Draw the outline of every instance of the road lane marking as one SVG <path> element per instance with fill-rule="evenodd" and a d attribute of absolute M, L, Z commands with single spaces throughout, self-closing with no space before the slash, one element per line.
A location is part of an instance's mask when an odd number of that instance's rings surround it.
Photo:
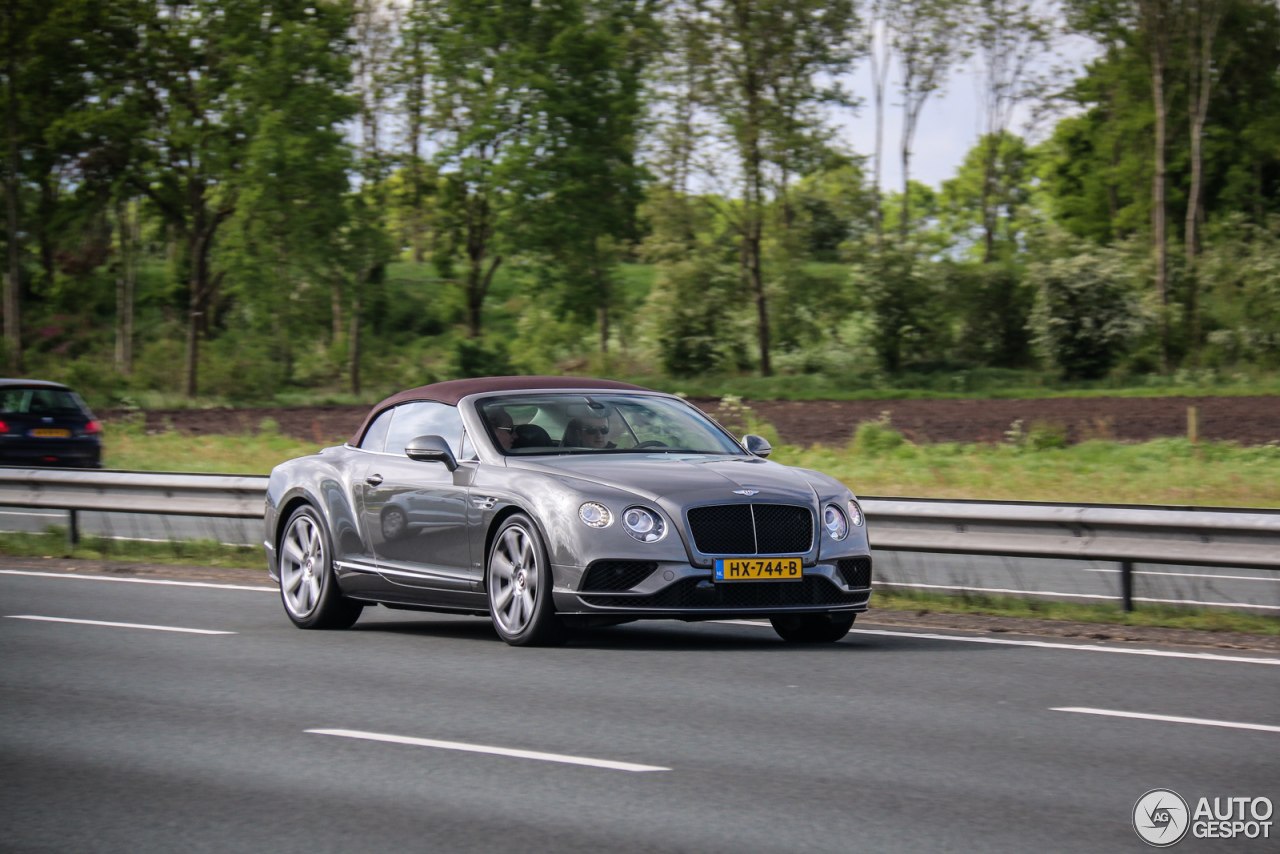
<path fill-rule="evenodd" d="M 670 771 L 670 768 L 607 760 L 490 746 L 341 729 L 307 729 L 306 733 L 415 746 L 528 759 L 633 772 Z"/>
<path fill-rule="evenodd" d="M 1134 570 L 1132 574 L 1137 575 L 1200 578 L 1210 580 L 1234 580 L 1257 581 L 1280 583 L 1280 578 L 1276 577 L 1246 576 L 1197 573 L 1164 571 Z M 1121 570 L 1117 569 L 1097 568 L 1086 568 L 1082 571 L 1098 573 L 1120 574 Z"/>
<path fill-rule="evenodd" d="M 1280 726 L 1194 718 L 1098 709 L 1083 707 L 1057 707 L 1050 710 L 1056 711 L 1165 722 L 1180 723 L 1280 733 Z"/>
<path fill-rule="evenodd" d="M 5 615 L 6 618 L 13 619 L 49 622 L 138 629 L 207 635 L 229 635 L 237 633 L 229 631 L 212 630 L 130 623 L 54 617 L 33 615 Z"/>
<path fill-rule="evenodd" d="M 1089 594 L 997 588 L 989 588 L 961 585 L 948 585 L 895 582 L 876 582 L 875 587 L 889 589 L 901 587 L 960 591 L 1025 596 L 1034 596 L 1119 601 L 1122 597 L 1113 595 Z M 1280 606 L 1191 600 L 1133 597 L 1132 601 L 1153 604 L 1161 604 L 1270 610 L 1280 610 Z"/>
<path fill-rule="evenodd" d="M 127 578 L 35 571 L 0 569 L 0 574 L 37 577 L 146 584 L 170 586 L 178 586 L 279 593 L 277 587 L 225 584 L 207 582 L 182 581 L 155 579 Z"/>
<path fill-rule="evenodd" d="M 1147 649 L 1135 649 L 1078 644 L 955 635 L 884 630 L 860 629 L 851 629 L 850 634 L 860 634 L 973 643 L 1030 647 L 1101 653 L 1109 653 L 1255 664 L 1280 665 L 1280 658 L 1256 658 L 1205 653 L 1195 653 Z M 714 622 L 725 624 L 771 627 L 771 623 L 743 620 L 719 620 Z"/>

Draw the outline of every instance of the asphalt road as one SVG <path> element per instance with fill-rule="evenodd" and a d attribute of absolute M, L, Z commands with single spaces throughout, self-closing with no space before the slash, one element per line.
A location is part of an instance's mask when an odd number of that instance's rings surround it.
<path fill-rule="evenodd" d="M 1143 648 L 871 630 L 826 647 L 789 646 L 759 625 L 648 623 L 586 633 L 562 649 L 513 649 L 499 643 L 486 621 L 370 609 L 352 631 L 323 633 L 294 630 L 271 591 L 4 574 L 0 584 L 0 850 L 27 852 L 477 852 L 1144 851 L 1129 818 L 1135 800 L 1150 789 L 1168 786 L 1195 804 L 1199 797 L 1265 796 L 1280 803 L 1280 656 Z M 1183 839 L 1176 851 L 1275 851 L 1279 815 L 1268 841 Z M 1063 706 L 1268 726 L 1263 730 L 1060 711 Z M 457 749 L 311 733 L 319 728 L 449 742 Z M 209 634 L 11 617 L 59 618 L 231 633 Z M 609 762 L 669 769 L 628 771 Z"/>

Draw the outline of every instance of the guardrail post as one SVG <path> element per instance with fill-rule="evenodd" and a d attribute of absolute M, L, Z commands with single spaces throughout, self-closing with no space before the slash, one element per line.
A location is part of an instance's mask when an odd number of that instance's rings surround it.
<path fill-rule="evenodd" d="M 76 547 L 80 541 L 80 534 L 78 524 L 78 512 L 75 508 L 68 510 L 68 519 L 67 538 L 68 546 L 72 548 Z"/>
<path fill-rule="evenodd" d="M 1133 567 L 1132 562 L 1124 560 L 1121 564 L 1121 580 L 1122 608 L 1123 612 L 1128 613 L 1133 612 L 1132 583 Z"/>

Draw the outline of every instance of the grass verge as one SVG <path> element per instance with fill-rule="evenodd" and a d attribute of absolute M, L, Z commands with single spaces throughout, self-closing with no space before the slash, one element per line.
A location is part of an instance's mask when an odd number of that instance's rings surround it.
<path fill-rule="evenodd" d="M 1131 626 L 1175 628 L 1215 632 L 1236 632 L 1280 636 L 1280 618 L 1221 610 L 1183 608 L 1161 605 L 1137 605 L 1137 610 L 1126 614 L 1113 605 L 1061 602 L 974 593 L 952 596 L 904 590 L 876 589 L 871 600 L 872 608 L 955 614 L 967 614 Z"/>
<path fill-rule="evenodd" d="M 83 537 L 74 549 L 67 542 L 65 529 L 52 527 L 45 533 L 16 533 L 0 534 L 0 554 L 23 557 L 40 557 L 132 562 L 172 565 L 266 569 L 265 556 L 261 547 L 227 545 L 210 540 L 192 540 L 161 542 L 122 540 L 98 537 Z"/>

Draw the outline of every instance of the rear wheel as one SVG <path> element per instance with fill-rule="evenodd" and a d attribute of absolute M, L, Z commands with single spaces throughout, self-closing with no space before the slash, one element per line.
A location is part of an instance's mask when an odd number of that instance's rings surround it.
<path fill-rule="evenodd" d="M 829 643 L 838 641 L 847 635 L 855 621 L 856 613 L 828 613 L 826 614 L 806 614 L 786 615 L 771 617 L 770 622 L 777 633 L 784 641 L 800 643 Z"/>
<path fill-rule="evenodd" d="M 552 645 L 563 641 L 566 635 L 566 627 L 555 613 L 552 595 L 552 574 L 538 530 L 530 518 L 522 514 L 515 514 L 504 521 L 494 537 L 489 555 L 486 579 L 486 590 L 493 624 L 500 637 L 509 644 L 519 646 Z"/>
<path fill-rule="evenodd" d="M 334 577 L 328 536 L 315 509 L 305 504 L 291 515 L 286 525 L 286 532 L 280 543 L 280 562 L 281 596 L 287 615 L 297 627 L 307 629 L 345 629 L 354 624 L 363 610 L 363 604 L 343 598 Z"/>

